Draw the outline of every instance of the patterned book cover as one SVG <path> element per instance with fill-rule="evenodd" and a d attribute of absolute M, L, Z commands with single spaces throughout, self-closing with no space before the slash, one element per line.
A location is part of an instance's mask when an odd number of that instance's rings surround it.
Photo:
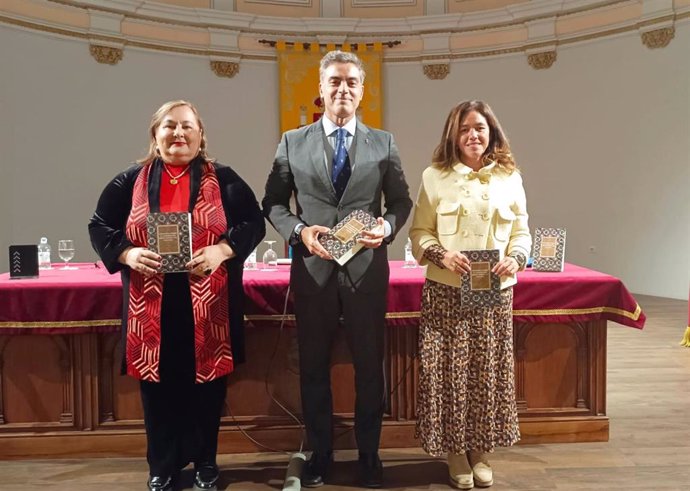
<path fill-rule="evenodd" d="M 532 268 L 534 271 L 551 272 L 562 272 L 564 268 L 565 247 L 566 237 L 566 230 L 562 228 L 537 228 L 534 235 L 533 258 Z"/>
<path fill-rule="evenodd" d="M 173 212 L 167 213 L 157 212 L 147 215 L 148 248 L 162 256 L 160 272 L 165 273 L 188 272 L 184 265 L 191 260 L 192 251 L 191 224 L 191 214 L 187 212 Z"/>
<path fill-rule="evenodd" d="M 38 259 L 38 249 L 37 245 L 11 245 L 9 248 L 10 279 L 31 278 L 35 278 L 39 276 Z"/>
<path fill-rule="evenodd" d="M 480 308 L 484 308 L 493 307 L 499 305 L 501 301 L 500 277 L 490 271 L 500 259 L 500 250 L 492 249 L 490 250 L 474 250 L 460 251 L 470 259 L 472 273 L 463 273 L 461 285 L 461 301 L 463 307 Z"/>
<path fill-rule="evenodd" d="M 362 210 L 356 210 L 349 214 L 341 221 L 333 227 L 329 233 L 320 236 L 319 240 L 322 245 L 332 256 L 339 265 L 345 265 L 363 246 L 357 242 L 363 230 L 370 230 L 377 226 L 376 218 L 367 212 Z"/>

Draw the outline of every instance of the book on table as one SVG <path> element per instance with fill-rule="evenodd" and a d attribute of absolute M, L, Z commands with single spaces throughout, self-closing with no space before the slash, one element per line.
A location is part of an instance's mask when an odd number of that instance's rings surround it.
<path fill-rule="evenodd" d="M 192 235 L 191 214 L 187 212 L 151 212 L 147 217 L 148 248 L 162 257 L 159 273 L 167 273 L 188 272 L 184 265 L 192 259 Z"/>
<path fill-rule="evenodd" d="M 471 272 L 461 274 L 461 302 L 463 307 L 476 308 L 482 308 L 495 307 L 501 303 L 501 288 L 500 277 L 491 271 L 494 266 L 500 261 L 500 252 L 496 249 L 471 250 L 461 251 L 470 260 Z"/>
<path fill-rule="evenodd" d="M 550 228 L 540 227 L 535 230 L 534 238 L 532 268 L 535 271 L 550 272 L 562 272 L 564 268 L 565 247 L 566 239 L 566 230 L 563 228 Z"/>
<path fill-rule="evenodd" d="M 378 224 L 375 217 L 366 211 L 360 210 L 355 210 L 349 214 L 331 229 L 329 233 L 325 234 L 319 236 L 319 241 L 322 245 L 339 265 L 344 265 L 364 246 L 356 240 L 362 237 L 362 231 L 370 231 L 375 228 Z"/>

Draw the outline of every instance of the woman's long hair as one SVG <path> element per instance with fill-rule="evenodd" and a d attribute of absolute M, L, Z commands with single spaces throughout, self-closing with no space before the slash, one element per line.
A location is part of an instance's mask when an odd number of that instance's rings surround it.
<path fill-rule="evenodd" d="M 201 131 L 201 140 L 198 154 L 194 157 L 201 157 L 205 160 L 211 159 L 207 153 L 207 141 L 205 127 L 197 109 L 192 103 L 184 100 L 177 100 L 164 103 L 153 115 L 149 127 L 149 134 L 150 142 L 148 152 L 146 156 L 136 161 L 141 164 L 150 164 L 155 158 L 160 157 L 157 147 L 156 140 L 156 131 L 168 113 L 176 107 L 185 106 L 189 107 L 195 115 L 198 124 Z"/>
<path fill-rule="evenodd" d="M 460 137 L 460 128 L 463 121 L 471 111 L 476 111 L 486 119 L 489 129 L 489 144 L 482 157 L 482 164 L 485 165 L 493 161 L 511 174 L 517 167 L 512 155 L 509 142 L 501 126 L 489 105 L 482 101 L 472 101 L 459 102 L 450 112 L 445 123 L 440 143 L 433 152 L 432 161 L 433 165 L 441 169 L 450 169 L 462 159 L 459 145 Z"/>

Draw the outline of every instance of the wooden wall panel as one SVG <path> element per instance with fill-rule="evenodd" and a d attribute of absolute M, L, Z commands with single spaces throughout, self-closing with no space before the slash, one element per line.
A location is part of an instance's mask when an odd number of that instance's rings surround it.
<path fill-rule="evenodd" d="M 523 341 L 526 355 L 524 359 L 525 381 L 524 392 L 528 409 L 565 407 L 574 408 L 577 404 L 578 378 L 578 371 L 587 369 L 578 362 L 578 344 L 586 343 L 586 339 L 578 339 L 579 333 L 569 324 L 537 324 L 529 327 Z"/>
<path fill-rule="evenodd" d="M 50 423 L 71 422 L 73 405 L 71 385 L 72 375 L 71 344 L 60 336 L 11 336 L 4 344 L 4 349 L 0 352 L 3 401 L 2 415 L 6 425 L 22 423 Z"/>
<path fill-rule="evenodd" d="M 280 418 L 286 415 L 272 399 L 270 393 L 291 411 L 299 411 L 299 370 L 295 339 L 296 331 L 292 328 L 284 328 L 281 333 L 277 326 L 248 326 L 246 333 L 246 343 L 247 361 L 237 366 L 230 376 L 227 397 L 227 407 L 235 417 L 239 417 L 243 421 L 262 419 Z M 267 384 L 266 379 L 269 370 Z"/>
<path fill-rule="evenodd" d="M 143 427 L 143 411 L 141 403 L 138 380 L 128 376 L 121 376 L 121 362 L 123 354 L 124 343 L 120 341 L 120 333 L 115 334 L 109 334 L 105 342 L 101 343 L 102 351 L 109 354 L 102 359 L 99 372 L 110 378 L 110 382 L 100 386 L 99 399 L 103 405 L 101 412 L 101 421 L 126 421 Z"/>
<path fill-rule="evenodd" d="M 418 329 L 414 327 L 396 327 L 388 330 L 386 360 L 387 376 L 389 396 L 389 402 L 387 411 L 391 418 L 397 421 L 414 421 L 416 417 L 416 398 L 418 383 Z"/>
<path fill-rule="evenodd" d="M 91 456 L 143 456 L 146 452 L 138 381 L 119 374 L 122 348 L 118 333 L 71 336 L 0 336 L 0 458 Z M 515 325 L 516 388 L 523 443 L 542 443 L 608 440 L 609 425 L 606 409 L 606 322 L 595 321 L 584 324 Z M 298 424 L 284 413 L 266 392 L 265 378 L 269 361 L 273 357 L 268 389 L 283 404 L 299 416 L 300 409 L 298 358 L 294 328 L 285 328 L 281 334 L 275 325 L 248 326 L 247 337 L 248 363 L 239 366 L 229 380 L 227 407 L 222 420 L 219 441 L 219 452 L 255 452 L 263 449 L 247 439 L 240 429 L 272 448 L 291 451 L 299 447 L 303 434 Z M 388 327 L 384 368 L 391 393 L 386 409 L 381 440 L 382 448 L 418 446 L 414 433 L 418 376 L 417 327 Z M 332 376 L 335 417 L 335 448 L 355 448 L 353 431 L 354 381 L 348 349 L 341 331 L 334 345 Z"/>

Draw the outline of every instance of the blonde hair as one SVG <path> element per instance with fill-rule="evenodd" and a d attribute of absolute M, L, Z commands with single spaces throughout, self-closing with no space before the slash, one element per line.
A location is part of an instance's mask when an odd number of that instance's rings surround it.
<path fill-rule="evenodd" d="M 510 174 L 518 168 L 511 152 L 509 141 L 489 105 L 482 101 L 465 101 L 456 105 L 450 112 L 446 120 L 440 142 L 433 152 L 432 161 L 433 165 L 442 169 L 451 169 L 456 163 L 461 162 L 461 154 L 459 146 L 460 134 L 460 128 L 465 117 L 472 111 L 476 111 L 486 119 L 489 129 L 489 143 L 486 150 L 482 156 L 482 164 L 486 165 L 493 161 Z"/>
<path fill-rule="evenodd" d="M 206 160 L 210 160 L 207 150 L 207 143 L 205 127 L 197 109 L 192 103 L 184 100 L 177 100 L 164 103 L 152 116 L 149 128 L 149 137 L 150 139 L 148 152 L 146 156 L 136 161 L 141 164 L 149 164 L 156 158 L 160 156 L 157 148 L 156 139 L 156 133 L 160 125 L 168 113 L 177 107 L 184 106 L 189 107 L 196 117 L 201 133 L 201 138 L 199 151 L 196 157 L 200 156 Z"/>

